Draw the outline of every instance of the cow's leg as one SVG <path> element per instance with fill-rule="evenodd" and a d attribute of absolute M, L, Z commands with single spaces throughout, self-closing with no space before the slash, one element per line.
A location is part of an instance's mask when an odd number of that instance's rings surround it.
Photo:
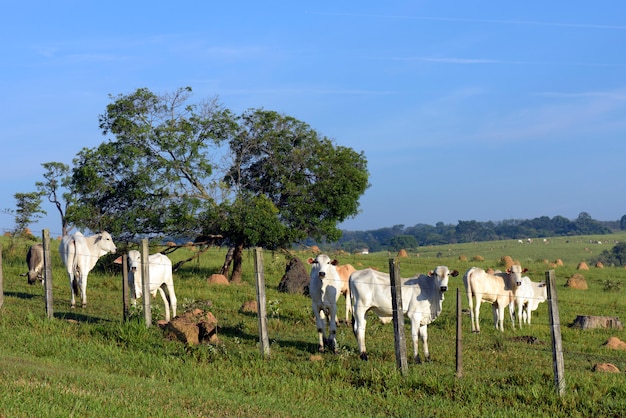
<path fill-rule="evenodd" d="M 75 293 L 77 293 L 77 287 L 75 284 L 75 279 L 72 274 L 68 273 L 70 287 L 71 293 L 71 299 L 70 306 L 71 308 L 75 308 Z"/>
<path fill-rule="evenodd" d="M 365 343 L 365 337 L 366 321 L 365 316 L 366 312 L 359 308 L 358 309 L 358 304 L 355 303 L 353 310 L 354 329 L 355 335 L 357 339 L 358 348 L 360 353 L 360 359 L 367 361 L 368 359 Z"/>
<path fill-rule="evenodd" d="M 421 363 L 421 360 L 419 356 L 419 350 L 418 345 L 420 333 L 419 319 L 411 318 L 411 333 L 413 348 L 413 354 L 414 354 L 413 358 L 415 363 Z"/>
<path fill-rule="evenodd" d="M 480 333 L 480 326 L 479 319 L 480 307 L 482 299 L 482 295 L 477 295 L 476 297 L 476 301 L 474 309 L 474 315 L 473 332 Z"/>
<path fill-rule="evenodd" d="M 318 352 L 324 352 L 325 335 L 326 323 L 326 316 L 323 310 L 319 309 L 320 308 L 315 308 L 316 323 L 318 335 Z"/>
<path fill-rule="evenodd" d="M 329 313 L 329 345 L 334 354 L 337 352 L 336 332 L 337 324 L 337 317 L 336 304 L 334 310 L 331 306 Z"/>
<path fill-rule="evenodd" d="M 351 308 L 351 301 L 350 290 L 349 285 L 345 294 L 345 302 L 346 300 L 345 309 L 345 318 L 346 324 L 350 324 L 349 323 Z"/>
<path fill-rule="evenodd" d="M 491 304 L 491 312 L 493 316 L 493 324 L 495 328 L 499 330 L 500 329 L 499 325 L 500 321 L 500 318 L 498 314 L 498 302 L 495 302 Z"/>
<path fill-rule="evenodd" d="M 172 311 L 172 318 L 175 318 L 177 314 L 177 300 L 173 285 L 173 284 L 168 286 L 168 293 L 171 307 Z"/>
<path fill-rule="evenodd" d="M 79 285 L 81 294 L 81 300 L 82 306 L 84 309 L 87 305 L 87 297 L 86 293 L 87 281 L 87 275 L 82 275 L 81 273 L 81 277 Z"/>
<path fill-rule="evenodd" d="M 427 338 L 428 339 L 427 325 L 423 325 L 419 327 L 418 335 L 420 338 L 422 342 L 424 353 L 424 357 L 426 362 L 430 362 L 431 361 L 429 353 Z M 419 364 L 420 360 L 419 357 L 419 353 L 417 353 L 417 361 Z"/>
<path fill-rule="evenodd" d="M 168 300 L 165 294 L 165 293 L 161 287 L 160 288 L 159 286 L 158 291 L 160 294 L 164 304 L 165 312 L 165 321 L 169 322 L 170 320 L 170 308 Z"/>

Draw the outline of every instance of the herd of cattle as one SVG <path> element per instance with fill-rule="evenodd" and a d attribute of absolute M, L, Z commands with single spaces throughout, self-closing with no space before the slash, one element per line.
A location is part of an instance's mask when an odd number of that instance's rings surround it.
<path fill-rule="evenodd" d="M 318 350 L 323 352 L 326 346 L 336 352 L 337 302 L 342 294 L 346 299 L 346 323 L 352 314 L 353 330 L 356 338 L 361 359 L 368 360 L 365 343 L 366 313 L 370 310 L 378 316 L 383 324 L 392 321 L 392 299 L 389 274 L 372 269 L 357 270 L 349 264 L 340 266 L 337 260 L 325 254 L 320 254 L 307 260 L 311 267 L 309 288 L 318 336 Z M 504 332 L 504 310 L 508 306 L 511 321 L 514 328 L 516 312 L 519 326 L 523 323 L 530 325 L 532 313 L 547 297 L 545 282 L 533 282 L 524 274 L 527 270 L 518 265 L 514 265 L 504 271 L 488 271 L 475 267 L 470 268 L 462 277 L 468 301 L 473 332 L 480 332 L 479 315 L 481 302 L 491 303 L 495 328 Z M 421 340 L 426 361 L 430 360 L 427 339 L 427 326 L 439 316 L 450 276 L 456 277 L 460 273 L 445 266 L 437 266 L 428 273 L 401 279 L 402 308 L 404 314 L 410 319 L 414 359 L 418 364 L 420 360 L 417 341 Z M 59 252 L 69 278 L 71 293 L 71 308 L 75 307 L 75 298 L 79 296 L 83 307 L 87 304 L 86 288 L 88 274 L 102 255 L 117 252 L 110 233 L 103 232 L 87 237 L 78 232 L 62 238 L 59 248 Z M 163 254 L 153 254 L 148 257 L 149 279 L 149 291 L 153 298 L 159 292 L 164 302 L 166 322 L 176 315 L 177 301 L 174 289 L 171 260 Z M 142 274 L 141 255 L 136 249 L 128 252 L 128 279 L 133 305 L 142 295 Z M 26 258 L 29 270 L 26 275 L 30 284 L 43 280 L 44 257 L 42 244 L 35 244 L 29 248 Z M 168 293 L 166 298 L 164 287 Z"/>
<path fill-rule="evenodd" d="M 338 261 L 320 253 L 315 259 L 309 258 L 308 263 L 312 265 L 309 290 L 317 326 L 319 351 L 323 352 L 327 344 L 331 350 L 336 351 L 337 302 L 347 282 L 346 305 L 352 310 L 353 330 L 356 337 L 361 359 L 368 360 L 365 343 L 366 313 L 371 310 L 384 324 L 392 320 L 392 299 L 389 275 L 370 268 L 354 271 L 347 277 L 340 273 Z M 546 282 L 535 283 L 522 274 L 528 271 L 517 264 L 504 271 L 488 271 L 475 267 L 470 268 L 462 277 L 469 305 L 473 332 L 480 332 L 479 321 L 480 306 L 482 302 L 491 303 L 495 328 L 503 331 L 504 309 L 508 307 L 513 328 L 517 311 L 520 328 L 523 322 L 530 325 L 532 311 L 536 310 L 539 304 L 547 300 Z M 426 361 L 430 360 L 427 339 L 427 326 L 440 315 L 445 292 L 448 288 L 449 275 L 454 277 L 459 274 L 457 270 L 451 270 L 446 266 L 437 266 L 428 273 L 401 279 L 402 308 L 404 314 L 410 319 L 414 359 L 416 363 L 421 362 L 417 344 L 421 340 Z M 325 330 L 328 326 L 328 338 Z"/>

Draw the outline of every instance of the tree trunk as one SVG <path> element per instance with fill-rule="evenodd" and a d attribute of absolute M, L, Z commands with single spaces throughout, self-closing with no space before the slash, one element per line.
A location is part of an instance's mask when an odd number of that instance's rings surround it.
<path fill-rule="evenodd" d="M 227 273 L 230 266 L 233 260 L 233 256 L 235 248 L 234 247 L 230 247 L 225 257 L 225 260 L 223 265 L 219 271 L 218 273 L 222 275 L 227 276 Z"/>
<path fill-rule="evenodd" d="M 241 283 L 242 279 L 242 272 L 243 252 L 244 248 L 243 244 L 236 244 L 233 255 L 233 269 L 231 277 L 229 282 L 236 283 Z"/>

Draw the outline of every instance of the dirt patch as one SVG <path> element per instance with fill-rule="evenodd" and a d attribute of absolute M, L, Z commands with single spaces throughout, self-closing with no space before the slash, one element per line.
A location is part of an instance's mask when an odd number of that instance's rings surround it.
<path fill-rule="evenodd" d="M 209 284 L 228 285 L 230 284 L 228 280 L 225 275 L 219 274 L 212 274 L 207 280 L 208 285 Z"/>
<path fill-rule="evenodd" d="M 603 372 L 616 373 L 620 373 L 620 370 L 614 365 L 610 363 L 598 363 L 593 366 L 592 369 L 593 372 Z"/>
<path fill-rule="evenodd" d="M 608 347 L 608 348 L 620 350 L 626 350 L 626 342 L 621 341 L 619 338 L 615 337 L 610 337 L 604 345 Z"/>
<path fill-rule="evenodd" d="M 519 336 L 517 337 L 513 337 L 512 340 L 516 342 L 523 342 L 529 344 L 537 344 L 541 345 L 545 344 L 544 342 L 539 340 L 537 337 L 533 336 Z"/>

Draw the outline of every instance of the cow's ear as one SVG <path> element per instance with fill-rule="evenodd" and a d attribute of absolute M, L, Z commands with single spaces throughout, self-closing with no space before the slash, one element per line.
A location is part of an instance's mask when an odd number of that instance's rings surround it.
<path fill-rule="evenodd" d="M 314 263 L 314 259 L 312 258 L 308 258 L 307 261 L 309 264 L 313 264 Z"/>
<path fill-rule="evenodd" d="M 332 266 L 333 265 L 336 266 L 339 264 L 338 260 L 334 259 L 331 261 Z"/>
<path fill-rule="evenodd" d="M 504 271 L 508 274 L 511 274 L 512 270 L 509 268 Z"/>
<path fill-rule="evenodd" d="M 430 271 L 429 271 L 427 275 L 430 277 L 432 277 L 434 275 L 434 271 L 432 270 Z"/>
<path fill-rule="evenodd" d="M 458 276 L 459 272 L 457 270 L 453 270 L 450 274 L 451 275 L 454 277 Z"/>
<path fill-rule="evenodd" d="M 522 271 L 522 273 L 525 273 L 529 271 L 527 268 L 524 268 Z"/>

